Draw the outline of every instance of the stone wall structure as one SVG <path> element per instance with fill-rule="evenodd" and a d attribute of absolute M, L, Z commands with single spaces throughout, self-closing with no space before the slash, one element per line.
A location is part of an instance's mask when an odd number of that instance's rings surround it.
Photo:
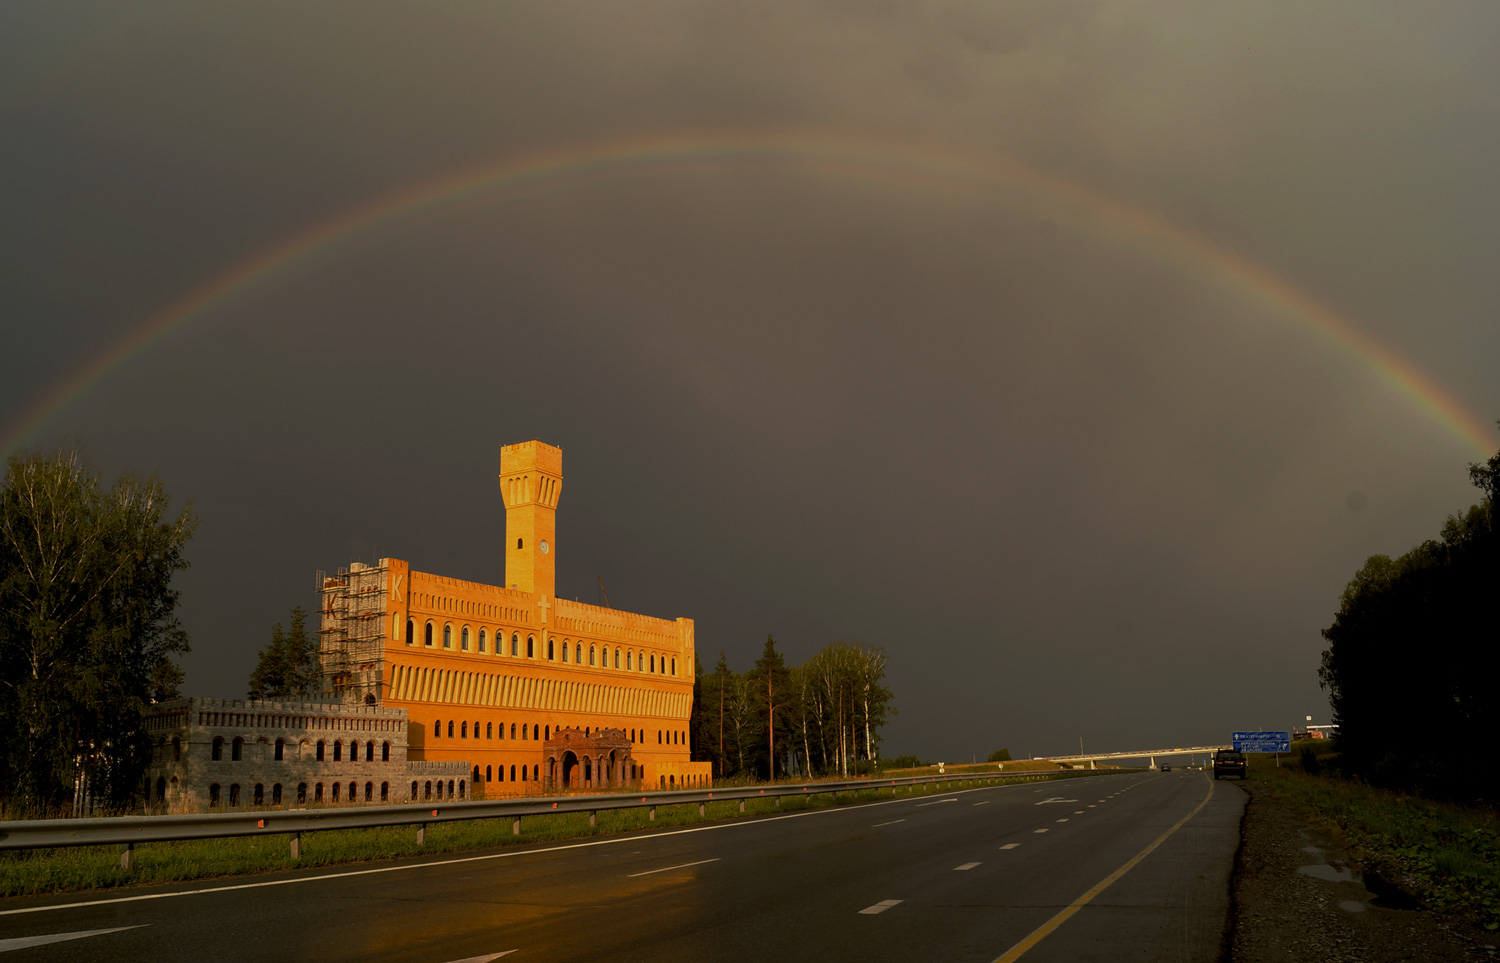
<path fill-rule="evenodd" d="M 688 734 L 696 656 L 693 619 L 664 619 L 556 598 L 556 512 L 562 488 L 561 449 L 534 441 L 501 447 L 499 482 L 506 509 L 503 586 L 414 571 L 407 561 L 386 557 L 373 566 L 356 563 L 332 575 L 318 574 L 322 589 L 320 654 L 325 688 L 346 703 L 405 709 L 410 720 L 408 747 L 412 760 L 467 762 L 474 795 L 490 798 L 582 787 L 548 771 L 563 760 L 552 753 L 556 733 L 618 731 L 624 739 L 613 766 L 629 759 L 623 782 L 650 788 L 709 785 L 710 764 L 690 761 Z"/>
<path fill-rule="evenodd" d="M 192 812 L 221 808 L 284 807 L 405 803 L 433 797 L 467 796 L 469 773 L 467 761 L 412 764 L 408 759 L 409 720 L 404 709 L 383 706 L 321 702 L 287 702 L 183 698 L 155 704 L 145 712 L 145 728 L 153 743 L 153 758 L 146 777 L 145 796 L 149 810 Z"/>

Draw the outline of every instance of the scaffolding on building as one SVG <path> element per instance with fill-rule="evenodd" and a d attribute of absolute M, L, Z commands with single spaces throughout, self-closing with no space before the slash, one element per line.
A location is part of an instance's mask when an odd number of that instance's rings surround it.
<path fill-rule="evenodd" d="M 381 683 L 386 631 L 386 600 L 389 572 L 383 559 L 378 565 L 353 564 L 341 568 L 332 577 L 320 569 L 317 574 L 321 606 L 320 655 L 323 689 L 345 703 L 379 704 L 382 700 Z"/>

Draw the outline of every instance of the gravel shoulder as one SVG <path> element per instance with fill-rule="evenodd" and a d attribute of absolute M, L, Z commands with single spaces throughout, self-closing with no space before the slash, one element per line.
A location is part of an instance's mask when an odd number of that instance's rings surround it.
<path fill-rule="evenodd" d="M 1358 853 L 1313 825 L 1263 785 L 1252 781 L 1240 785 L 1250 796 L 1243 820 L 1242 839 L 1233 881 L 1228 960 L 1234 963 L 1392 963 L 1399 961 L 1485 961 L 1500 961 L 1496 946 L 1500 939 L 1458 916 L 1425 908 L 1417 901 L 1373 876 L 1366 878 Z"/>

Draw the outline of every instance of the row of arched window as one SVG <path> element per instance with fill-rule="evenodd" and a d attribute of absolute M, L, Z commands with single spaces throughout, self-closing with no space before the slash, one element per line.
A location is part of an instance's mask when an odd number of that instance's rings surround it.
<path fill-rule="evenodd" d="M 613 651 L 613 668 L 675 676 L 679 673 L 676 658 L 652 653 L 641 653 L 616 646 Z M 611 649 L 609 645 L 598 645 L 581 641 L 574 643 L 566 639 L 561 643 L 561 662 L 611 668 Z M 471 651 L 471 638 L 478 653 L 485 653 L 490 640 L 486 629 L 482 627 L 474 635 L 467 624 L 458 628 L 458 651 Z M 453 623 L 445 622 L 441 629 L 441 648 L 453 650 L 455 643 L 455 629 Z M 424 647 L 436 648 L 435 635 L 436 623 L 428 619 L 423 626 L 422 637 Z M 414 619 L 406 619 L 404 640 L 406 645 L 416 645 L 416 627 Z M 536 636 L 529 634 L 525 641 L 525 658 L 537 658 Z M 493 637 L 494 655 L 504 656 L 505 638 L 498 630 Z M 518 633 L 513 633 L 510 639 L 510 656 L 520 657 L 522 644 Z M 557 650 L 554 640 L 548 639 L 545 659 L 557 662 Z M 395 614 L 392 623 L 392 636 L 400 640 L 400 615 Z"/>
<path fill-rule="evenodd" d="M 427 781 L 419 785 L 419 781 L 413 781 L 411 785 L 411 799 L 415 800 L 419 798 L 426 800 L 444 798 L 444 781 L 440 779 L 435 781 Z M 464 799 L 466 795 L 465 780 L 457 780 L 455 789 L 455 781 L 450 779 L 446 783 L 448 798 Z M 423 795 L 418 797 L 419 787 Z"/>
<path fill-rule="evenodd" d="M 548 740 L 551 735 L 551 725 L 521 723 L 519 740 Z M 686 730 L 657 730 L 657 745 L 687 745 Z M 471 724 L 467 721 L 447 720 L 446 725 L 446 738 L 470 739 Z M 485 723 L 483 738 L 494 739 L 498 730 L 498 739 L 506 739 L 506 726 L 502 721 L 497 727 L 492 723 Z M 646 730 L 632 728 L 627 731 L 631 743 L 644 743 L 647 739 Z M 446 724 L 440 719 L 433 722 L 433 739 L 443 738 Z M 481 738 L 479 719 L 472 722 L 472 738 Z M 517 724 L 513 723 L 509 727 L 509 739 L 517 740 Z M 585 727 L 585 735 L 589 735 L 592 727 Z"/>
<path fill-rule="evenodd" d="M 218 782 L 209 785 L 209 807 L 217 807 L 224 803 L 222 787 Z M 237 783 L 229 784 L 227 806 L 234 807 L 241 805 L 241 786 Z M 262 806 L 267 804 L 264 784 L 258 783 L 253 786 L 251 805 Z M 342 798 L 349 803 L 358 802 L 360 788 L 358 782 L 349 782 Z M 270 805 L 281 805 L 283 801 L 283 786 L 279 782 L 271 786 Z M 307 804 L 309 786 L 306 782 L 297 784 L 295 800 L 297 804 Z M 372 782 L 365 782 L 363 788 L 363 802 L 376 802 L 376 785 Z M 343 783 L 333 782 L 329 788 L 329 802 L 340 802 Z M 314 802 L 325 802 L 325 784 L 317 781 L 312 788 Z M 380 802 L 390 802 L 390 782 L 381 782 L 378 788 Z M 158 779 L 157 788 L 158 800 L 165 800 L 167 785 L 165 779 Z M 177 779 L 173 777 L 172 788 L 175 794 Z"/>
<path fill-rule="evenodd" d="M 285 761 L 289 744 L 296 754 L 292 758 L 298 758 L 310 746 L 306 740 L 290 744 L 283 738 L 276 738 L 273 748 L 273 761 Z M 245 741 L 243 737 L 235 737 L 228 742 L 230 752 L 230 761 L 242 761 Z M 215 737 L 211 743 L 211 761 L 223 761 L 226 741 L 223 737 Z M 315 761 L 325 761 L 329 756 L 330 745 L 323 740 L 318 740 L 313 747 Z M 341 739 L 331 742 L 331 757 L 333 761 L 344 761 L 345 744 Z M 348 761 L 358 761 L 360 757 L 361 743 L 357 740 L 351 740 L 348 744 Z M 376 755 L 376 742 L 368 741 L 363 744 L 365 762 L 374 762 Z M 380 762 L 389 762 L 391 757 L 391 744 L 387 740 L 379 745 Z"/>

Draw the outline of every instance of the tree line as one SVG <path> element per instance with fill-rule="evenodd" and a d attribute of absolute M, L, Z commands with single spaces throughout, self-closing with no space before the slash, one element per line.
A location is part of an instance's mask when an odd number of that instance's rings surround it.
<path fill-rule="evenodd" d="M 695 690 L 689 731 L 692 760 L 712 762 L 715 778 L 741 776 L 770 779 L 792 774 L 846 776 L 875 769 L 880 758 L 880 729 L 896 711 L 893 694 L 883 682 L 888 660 L 882 648 L 839 641 L 828 644 L 800 666 L 788 666 L 773 637 L 768 636 L 761 656 L 746 673 L 732 671 L 722 651 L 714 668 L 705 674 L 700 660 L 695 663 Z"/>
<path fill-rule="evenodd" d="M 183 550 L 197 523 L 189 507 L 170 515 L 168 494 L 159 480 L 126 475 L 109 484 L 75 452 L 18 453 L 10 457 L 0 495 L 0 795 L 9 814 L 57 813 L 78 797 L 107 810 L 124 808 L 138 789 L 153 749 L 142 725 L 142 712 L 150 702 L 176 696 L 183 677 L 175 659 L 190 647 L 175 613 L 178 597 L 171 580 L 188 566 Z"/>
<path fill-rule="evenodd" d="M 1480 503 L 1447 518 L 1437 539 L 1428 540 L 1395 559 L 1382 555 L 1370 556 L 1344 590 L 1333 623 L 1321 633 L 1329 645 L 1323 652 L 1318 679 L 1330 694 L 1341 769 L 1379 785 L 1455 798 L 1500 799 L 1500 769 L 1491 764 L 1496 733 L 1500 733 L 1500 692 L 1495 683 L 1500 666 L 1500 635 L 1496 628 L 1496 602 L 1500 597 L 1500 535 L 1496 531 L 1495 508 L 1500 495 L 1500 454 L 1469 467 L 1470 480 L 1484 493 Z"/>

